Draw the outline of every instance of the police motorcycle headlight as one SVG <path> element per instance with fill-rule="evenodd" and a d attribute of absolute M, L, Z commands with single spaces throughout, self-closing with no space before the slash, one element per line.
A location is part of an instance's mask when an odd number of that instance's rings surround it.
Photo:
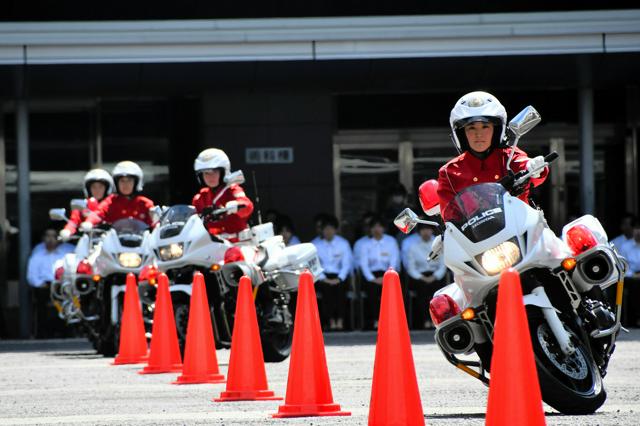
<path fill-rule="evenodd" d="M 126 252 L 118 254 L 118 260 L 121 266 L 127 268 L 136 268 L 140 266 L 142 262 L 142 258 L 139 254 L 131 252 Z"/>
<path fill-rule="evenodd" d="M 495 247 L 486 251 L 480 255 L 476 257 L 479 262 L 488 275 L 497 275 L 505 269 L 514 265 L 521 260 L 521 253 L 516 239 L 506 241 Z"/>
<path fill-rule="evenodd" d="M 159 255 L 161 260 L 165 261 L 174 260 L 179 258 L 183 256 L 184 248 L 182 243 L 173 243 L 166 246 L 159 247 Z"/>

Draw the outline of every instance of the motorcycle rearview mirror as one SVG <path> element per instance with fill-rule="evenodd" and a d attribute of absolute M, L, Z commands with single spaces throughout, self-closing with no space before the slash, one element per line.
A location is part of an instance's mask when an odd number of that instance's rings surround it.
<path fill-rule="evenodd" d="M 51 220 L 64 221 L 68 221 L 67 217 L 66 216 L 66 210 L 63 208 L 55 208 L 49 210 L 49 216 Z"/>
<path fill-rule="evenodd" d="M 538 124 L 541 122 L 541 116 L 533 106 L 527 106 L 508 123 L 508 128 L 516 138 L 511 146 L 517 146 L 519 139 L 531 130 Z M 509 171 L 510 166 L 515 150 L 512 150 L 509 156 L 506 167 Z"/>
<path fill-rule="evenodd" d="M 514 134 L 518 139 L 527 133 L 531 130 L 538 124 L 541 122 L 541 116 L 533 106 L 527 106 L 508 123 L 508 127 Z"/>
<path fill-rule="evenodd" d="M 240 170 L 230 173 L 224 177 L 224 182 L 228 185 L 238 184 L 239 185 L 244 183 L 245 182 L 245 178 L 243 173 L 242 170 Z"/>
<path fill-rule="evenodd" d="M 160 221 L 163 213 L 163 210 L 161 206 L 155 206 L 149 209 L 149 213 L 152 223 L 156 223 Z"/>
<path fill-rule="evenodd" d="M 88 204 L 86 199 L 72 199 L 70 203 L 71 209 L 74 210 L 82 210 L 86 209 Z"/>
<path fill-rule="evenodd" d="M 438 228 L 439 224 L 435 222 L 423 220 L 418 217 L 416 213 L 409 208 L 405 208 L 394 220 L 394 225 L 402 232 L 406 234 L 410 233 L 414 229 L 417 224 L 423 224 L 431 226 Z"/>

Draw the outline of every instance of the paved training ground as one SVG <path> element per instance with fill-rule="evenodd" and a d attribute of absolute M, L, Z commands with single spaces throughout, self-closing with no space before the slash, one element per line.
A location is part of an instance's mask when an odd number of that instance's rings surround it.
<path fill-rule="evenodd" d="M 112 360 L 97 356 L 85 340 L 71 340 L 0 342 L 0 425 L 19 424 L 74 424 L 89 425 L 118 424 L 135 425 L 148 424 L 301 425 L 366 424 L 367 420 L 376 337 L 374 333 L 325 334 L 327 359 L 335 402 L 354 414 L 350 417 L 332 418 L 270 419 L 282 401 L 226 403 L 210 402 L 224 390 L 224 385 L 169 385 L 178 374 L 144 375 L 135 374 L 143 365 L 109 366 Z M 479 382 L 454 368 L 446 362 L 433 342 L 433 332 L 412 333 L 413 351 L 427 425 L 483 425 L 488 390 Z M 548 425 L 640 425 L 640 329 L 621 336 L 605 381 L 609 397 L 603 408 L 595 415 L 578 417 L 562 416 L 545 406 Z M 270 389 L 284 397 L 289 360 L 282 363 L 266 365 Z M 229 350 L 219 350 L 218 355 L 222 373 L 226 375 Z"/>

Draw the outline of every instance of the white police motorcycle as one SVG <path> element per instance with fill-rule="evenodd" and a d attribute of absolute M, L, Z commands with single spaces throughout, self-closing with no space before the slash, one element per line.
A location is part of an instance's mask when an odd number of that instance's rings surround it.
<path fill-rule="evenodd" d="M 608 242 L 607 236 L 599 221 L 589 214 L 581 217 L 564 226 L 561 240 L 549 228 L 541 210 L 535 209 L 515 196 L 538 170 L 506 176 L 498 183 L 486 183 L 470 186 L 459 193 L 442 212 L 444 224 L 440 238 L 445 264 L 454 274 L 454 283 L 437 292 L 430 304 L 430 312 L 436 328 L 435 338 L 447 361 L 488 385 L 489 379 L 498 284 L 501 271 L 511 266 L 520 273 L 531 338 L 543 399 L 547 404 L 566 414 L 591 414 L 604 403 L 607 396 L 602 382 L 621 327 L 621 298 L 626 262 Z M 508 124 L 516 141 L 540 121 L 540 117 L 533 107 L 527 107 Z M 403 232 L 408 232 L 418 223 L 439 224 L 418 219 L 416 214 L 406 208 L 394 221 Z M 617 298 L 615 306 L 607 300 L 604 290 L 617 284 Z M 547 156 L 545 166 L 558 156 L 554 153 Z M 430 256 L 439 256 L 438 248 Z M 437 193 L 430 198 L 437 200 Z"/>
<path fill-rule="evenodd" d="M 153 257 L 140 273 L 140 288 L 141 300 L 146 310 L 153 309 L 156 294 L 157 274 L 162 271 L 168 275 L 180 347 L 184 349 L 188 322 L 192 280 L 194 272 L 199 271 L 204 275 L 216 343 L 217 347 L 230 347 L 232 333 L 238 283 L 241 276 L 248 275 L 252 280 L 265 361 L 279 362 L 287 358 L 290 352 L 293 328 L 292 302 L 297 290 L 299 274 L 308 268 L 316 279 L 322 272 L 315 247 L 308 243 L 286 248 L 281 236 L 274 236 L 273 225 L 269 223 L 257 225 L 238 234 L 238 243 L 230 243 L 224 235 L 213 236 L 208 232 L 195 208 L 189 205 L 176 205 L 153 213 L 159 216 L 159 223 L 150 235 L 149 252 Z M 244 183 L 244 176 L 240 170 L 224 177 L 227 186 Z M 227 208 L 221 208 L 203 213 L 214 219 L 227 213 Z"/>

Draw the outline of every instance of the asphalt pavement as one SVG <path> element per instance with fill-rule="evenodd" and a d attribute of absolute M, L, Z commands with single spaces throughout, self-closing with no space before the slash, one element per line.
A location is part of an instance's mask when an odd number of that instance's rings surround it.
<path fill-rule="evenodd" d="M 197 425 L 204 424 L 229 425 L 362 425 L 367 423 L 375 349 L 376 333 L 326 333 L 325 338 L 326 352 L 334 399 L 345 410 L 353 413 L 348 417 L 273 419 L 269 415 L 276 412 L 282 401 L 219 403 L 211 401 L 225 389 L 224 384 L 190 385 L 177 386 L 170 384 L 177 374 L 139 375 L 140 365 L 111 366 L 112 359 L 98 356 L 83 339 L 60 340 L 0 341 L 0 425 L 62 424 L 67 425 Z M 430 425 L 483 425 L 488 390 L 484 385 L 448 364 L 433 341 L 433 331 L 412 333 L 413 353 L 426 423 Z M 604 382 L 609 398 L 596 414 L 585 416 L 564 416 L 545 405 L 546 419 L 548 425 L 640 425 L 640 329 L 621 336 Z M 270 389 L 285 397 L 289 360 L 275 364 L 267 364 L 266 369 Z M 218 350 L 221 373 L 226 374 L 229 356 L 229 350 Z"/>

